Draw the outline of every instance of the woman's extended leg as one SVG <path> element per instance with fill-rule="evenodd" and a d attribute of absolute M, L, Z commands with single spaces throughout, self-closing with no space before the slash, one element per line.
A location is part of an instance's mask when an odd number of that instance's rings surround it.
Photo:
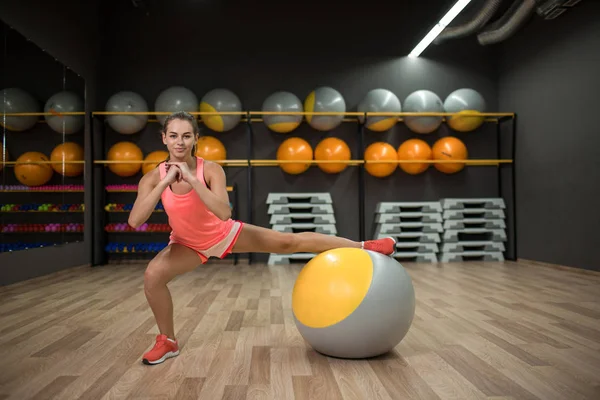
<path fill-rule="evenodd" d="M 144 355 L 144 364 L 156 364 L 162 362 L 166 359 L 165 354 L 178 350 L 174 332 L 173 309 L 173 303 L 167 284 L 178 275 L 191 271 L 201 264 L 201 260 L 196 252 L 182 245 L 176 244 L 171 244 L 164 249 L 149 263 L 144 276 L 144 289 L 145 295 L 154 315 L 160 334 L 153 349 Z M 168 339 L 172 343 L 167 343 Z"/>
<path fill-rule="evenodd" d="M 285 233 L 245 223 L 239 236 L 232 250 L 235 253 L 245 253 L 249 252 L 258 253 L 274 253 L 289 254 L 302 252 L 317 253 L 340 247 L 362 248 L 379 252 L 388 255 L 394 254 L 395 248 L 395 240 L 392 238 L 387 238 L 376 240 L 365 241 L 364 243 L 337 236 L 311 232 L 291 233 Z"/>

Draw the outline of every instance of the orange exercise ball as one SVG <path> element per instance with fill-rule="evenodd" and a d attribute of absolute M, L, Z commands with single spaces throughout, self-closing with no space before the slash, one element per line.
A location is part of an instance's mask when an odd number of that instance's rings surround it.
<path fill-rule="evenodd" d="M 50 160 L 54 162 L 61 162 L 61 164 L 51 164 L 51 167 L 59 174 L 70 177 L 74 177 L 82 174 L 84 169 L 84 164 L 80 163 L 69 164 L 70 161 L 84 161 L 84 150 L 82 146 L 74 142 L 66 142 L 56 146 L 53 150 L 50 156 Z M 62 164 L 63 161 L 66 164 Z"/>
<path fill-rule="evenodd" d="M 428 143 L 420 139 L 409 139 L 402 143 L 399 147 L 397 151 L 398 160 L 432 160 L 432 150 Z M 399 162 L 400 168 L 405 172 L 412 175 L 416 175 L 425 172 L 429 167 L 429 163 L 405 163 Z"/>
<path fill-rule="evenodd" d="M 24 153 L 17 158 L 14 170 L 15 176 L 23 185 L 30 186 L 40 186 L 46 184 L 51 179 L 54 172 L 50 164 L 30 164 L 30 162 L 50 161 L 47 156 L 40 152 L 31 151 Z"/>
<path fill-rule="evenodd" d="M 304 139 L 296 137 L 292 137 L 282 142 L 277 151 L 277 160 L 283 161 L 296 160 L 313 160 L 313 150 L 310 144 Z M 293 174 L 294 175 L 303 173 L 312 165 L 308 163 L 283 163 L 278 164 L 283 171 L 289 174 Z"/>
<path fill-rule="evenodd" d="M 433 160 L 450 160 L 454 159 L 459 160 L 466 160 L 468 157 L 468 152 L 464 143 L 456 137 L 449 136 L 441 138 L 435 142 L 432 149 L 433 153 Z M 435 168 L 444 173 L 451 174 L 461 171 L 464 167 L 466 163 L 434 163 Z"/>
<path fill-rule="evenodd" d="M 319 161 L 324 160 L 350 160 L 351 156 L 351 152 L 349 147 L 346 142 L 338 138 L 330 137 L 319 142 L 315 149 L 315 160 Z M 338 173 L 344 170 L 349 165 L 345 163 L 317 163 L 318 167 L 323 171 L 327 173 Z"/>
<path fill-rule="evenodd" d="M 211 136 L 202 136 L 197 140 L 196 151 L 195 155 L 204 159 L 213 161 L 216 160 L 225 160 L 227 156 L 225 147 L 221 141 L 215 137 Z"/>
<path fill-rule="evenodd" d="M 160 162 L 165 161 L 169 157 L 169 153 L 166 151 L 160 150 L 158 151 L 154 151 L 146 155 L 144 161 L 154 161 L 151 163 L 144 163 L 142 166 L 142 174 L 145 175 L 156 167 Z"/>
<path fill-rule="evenodd" d="M 398 157 L 396 149 L 388 143 L 382 142 L 374 142 L 366 148 L 364 156 L 365 161 L 397 161 Z M 392 163 L 365 163 L 365 169 L 370 175 L 381 178 L 391 175 L 397 168 L 397 162 Z"/>
<path fill-rule="evenodd" d="M 134 143 L 127 141 L 123 141 L 115 144 L 110 148 L 107 157 L 108 160 L 113 161 L 127 161 L 123 163 L 114 163 L 108 164 L 108 167 L 112 172 L 121 177 L 129 177 L 134 175 L 139 172 L 142 166 L 143 154 L 140 148 Z"/>

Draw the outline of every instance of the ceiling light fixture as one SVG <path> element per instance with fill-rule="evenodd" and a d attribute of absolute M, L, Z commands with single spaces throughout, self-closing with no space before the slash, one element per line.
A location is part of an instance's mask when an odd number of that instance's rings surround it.
<path fill-rule="evenodd" d="M 412 58 L 417 58 L 454 19 L 472 0 L 458 0 L 453 6 L 419 43 L 412 51 L 408 56 Z"/>

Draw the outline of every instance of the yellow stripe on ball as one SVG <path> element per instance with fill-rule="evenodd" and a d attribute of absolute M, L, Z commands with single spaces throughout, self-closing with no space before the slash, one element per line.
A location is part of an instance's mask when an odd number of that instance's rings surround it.
<path fill-rule="evenodd" d="M 453 116 L 448 119 L 448 123 L 452 129 L 461 132 L 468 132 L 472 131 L 476 129 L 482 125 L 484 121 L 484 117 L 472 116 L 463 116 L 460 114 L 479 114 L 479 111 L 475 110 L 463 110 L 456 113 L 460 115 Z"/>
<path fill-rule="evenodd" d="M 223 132 L 224 128 L 224 123 L 223 119 L 221 115 L 202 115 L 202 120 L 207 127 L 214 131 L 219 132 Z M 203 101 L 200 105 L 200 112 L 217 112 L 217 110 L 211 105 Z"/>
<path fill-rule="evenodd" d="M 288 133 L 294 130 L 298 127 L 300 123 L 298 122 L 278 122 L 280 123 L 276 123 L 269 125 L 268 124 L 268 128 L 273 131 L 279 133 Z"/>
<path fill-rule="evenodd" d="M 353 313 L 362 302 L 370 288 L 373 275 L 373 263 L 367 252 L 361 249 L 349 248 L 339 248 L 318 254 L 306 264 L 299 274 L 293 289 L 292 298 L 292 308 L 295 316 L 304 325 L 314 328 L 322 328 L 333 325 L 343 320 Z"/>
<path fill-rule="evenodd" d="M 393 117 L 395 118 L 386 118 L 371 124 L 368 124 L 367 126 L 369 130 L 379 132 L 383 132 L 388 130 L 392 128 L 397 122 L 397 118 Z"/>
<path fill-rule="evenodd" d="M 306 98 L 304 104 L 304 111 L 307 112 L 314 112 L 315 102 L 316 100 L 315 95 L 316 97 L 315 91 L 312 91 Z M 309 124 L 314 116 L 315 115 L 306 115 L 306 119 Z"/>

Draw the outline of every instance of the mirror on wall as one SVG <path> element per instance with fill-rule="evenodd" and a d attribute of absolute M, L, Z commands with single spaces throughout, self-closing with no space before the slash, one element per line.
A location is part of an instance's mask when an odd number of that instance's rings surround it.
<path fill-rule="evenodd" d="M 59 246 L 69 243 L 83 241 L 84 205 L 84 116 L 85 84 L 84 79 L 6 23 L 0 21 L 0 177 L 0 253 L 22 251 L 48 246 Z"/>

